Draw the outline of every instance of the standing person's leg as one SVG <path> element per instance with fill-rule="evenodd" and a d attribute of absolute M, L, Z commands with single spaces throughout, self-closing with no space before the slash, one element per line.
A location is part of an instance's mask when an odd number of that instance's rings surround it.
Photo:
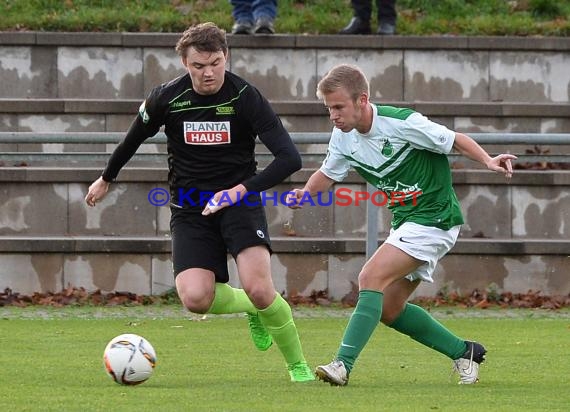
<path fill-rule="evenodd" d="M 422 308 L 416 305 L 410 303 L 406 303 L 405 307 L 397 317 L 391 322 L 383 319 L 382 322 L 401 333 L 406 335 L 420 343 L 445 355 L 453 360 L 453 368 L 459 375 L 460 379 L 459 384 L 472 384 L 478 382 L 479 365 L 485 361 L 486 350 L 483 345 L 476 342 L 463 340 L 454 334 Z"/>
<path fill-rule="evenodd" d="M 351 20 L 346 27 L 339 31 L 339 34 L 371 34 L 370 22 L 372 9 L 372 0 L 352 0 L 351 5 L 353 9 L 353 16 Z"/>
<path fill-rule="evenodd" d="M 351 5 L 354 11 L 354 16 L 360 18 L 364 21 L 370 21 L 372 13 L 372 0 L 351 0 Z"/>
<path fill-rule="evenodd" d="M 406 278 L 398 280 L 385 289 L 385 297 L 381 322 L 386 325 L 410 337 L 420 343 L 445 355 L 452 359 L 456 359 L 463 355 L 467 348 L 465 342 L 451 332 L 422 308 L 406 301 L 420 283 L 419 280 L 411 281 Z"/>
<path fill-rule="evenodd" d="M 275 32 L 274 25 L 274 21 L 277 15 L 277 0 L 253 0 L 252 5 L 252 12 L 255 23 L 254 29 L 254 33 L 259 34 L 272 34 Z"/>
<path fill-rule="evenodd" d="M 423 263 L 390 244 L 384 243 L 366 263 L 359 275 L 359 296 L 357 304 L 347 326 L 335 359 L 327 365 L 317 367 L 316 372 L 319 378 L 334 385 L 345 386 L 348 382 L 349 375 L 358 357 L 381 319 L 384 296 L 384 290 L 395 281 L 403 277 Z"/>
<path fill-rule="evenodd" d="M 377 5 L 378 27 L 377 34 L 386 35 L 391 35 L 396 33 L 396 23 L 397 19 L 396 4 L 396 0 L 376 0 Z"/>
<path fill-rule="evenodd" d="M 406 222 L 398 229 L 392 232 L 381 247 L 362 270 L 371 274 L 367 282 L 369 288 L 382 291 L 382 307 L 379 312 L 374 304 L 374 314 L 378 313 L 382 322 L 419 342 L 444 354 L 454 360 L 454 368 L 459 373 L 462 383 L 475 383 L 478 379 L 479 364 L 484 361 L 486 351 L 483 346 L 475 342 L 464 341 L 452 333 L 420 307 L 406 302 L 421 281 L 433 282 L 432 276 L 437 263 L 454 245 L 459 233 L 459 226 L 446 230 Z M 344 337 L 336 359 L 328 365 L 317 367 L 317 374 L 324 380 L 337 385 L 345 385 L 354 362 L 373 331 L 372 321 L 361 322 L 364 326 L 358 324 L 351 319 L 344 334 L 346 338 L 350 332 L 358 336 L 359 328 L 365 331 L 359 338 L 365 343 L 346 343 Z M 359 308 L 363 290 L 362 273 L 359 277 L 361 293 L 357 306 Z M 405 273 L 407 269 L 409 275 L 397 277 L 396 273 Z M 405 261 L 409 263 L 406 269 Z M 376 317 L 369 315 L 375 321 Z M 368 308 L 364 306 L 363 311 Z"/>
<path fill-rule="evenodd" d="M 236 261 L 241 282 L 246 292 L 258 310 L 259 319 L 273 339 L 285 359 L 292 381 L 304 381 L 315 380 L 313 375 L 305 360 L 297 329 L 293 319 L 290 306 L 275 290 L 270 273 L 270 257 L 269 252 L 265 246 L 255 246 L 242 250 L 238 255 Z"/>
<path fill-rule="evenodd" d="M 288 304 L 275 290 L 271 276 L 270 259 L 270 243 L 265 212 L 259 196 L 248 198 L 248 201 L 227 208 L 222 211 L 222 232 L 229 251 L 236 261 L 239 278 L 242 285 L 249 298 L 256 308 L 259 327 L 268 333 L 277 345 L 286 361 L 291 380 L 297 382 L 309 381 L 315 379 L 305 360 L 296 326 L 293 320 L 291 309 Z"/>
<path fill-rule="evenodd" d="M 232 34 L 251 34 L 253 31 L 254 23 L 254 19 L 252 9 L 252 0 L 229 0 L 233 8 L 232 10 L 232 14 L 235 23 L 232 28 Z"/>
<path fill-rule="evenodd" d="M 447 356 L 452 359 L 454 368 L 460 374 L 460 383 L 469 384 L 477 382 L 478 378 L 479 366 L 485 359 L 486 349 L 480 344 L 476 342 L 466 341 L 456 336 L 421 307 L 405 302 L 421 281 L 433 283 L 433 274 L 438 261 L 444 257 L 454 245 L 459 235 L 460 226 L 445 230 L 411 223 L 407 223 L 390 235 L 386 242 L 425 262 L 405 278 L 395 282 L 386 289 L 387 298 L 385 302 L 382 322 L 390 327 L 435 350 Z"/>
<path fill-rule="evenodd" d="M 226 314 L 231 313 L 247 313 L 249 318 L 249 324 L 255 346 L 260 350 L 267 350 L 272 344 L 271 338 L 257 317 L 257 310 L 243 289 L 234 288 L 227 284 L 229 277 L 227 266 L 227 247 L 221 235 L 218 217 L 206 217 L 183 210 L 173 208 L 171 217 L 172 251 L 173 266 L 178 294 L 184 306 L 192 312 L 197 313 Z"/>

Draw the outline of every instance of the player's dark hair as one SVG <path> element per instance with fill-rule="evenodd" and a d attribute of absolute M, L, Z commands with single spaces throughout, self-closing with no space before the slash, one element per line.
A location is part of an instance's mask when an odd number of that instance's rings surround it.
<path fill-rule="evenodd" d="M 359 98 L 362 93 L 369 95 L 369 82 L 361 69 L 356 66 L 347 64 L 341 64 L 330 69 L 320 81 L 317 86 L 317 97 L 320 98 L 337 90 L 343 87 L 350 95 L 354 102 Z"/>
<path fill-rule="evenodd" d="M 199 52 L 217 52 L 221 51 L 226 55 L 228 48 L 226 37 L 226 32 L 211 22 L 207 22 L 190 27 L 184 31 L 177 43 L 175 49 L 180 56 L 185 57 L 188 49 L 192 47 Z"/>

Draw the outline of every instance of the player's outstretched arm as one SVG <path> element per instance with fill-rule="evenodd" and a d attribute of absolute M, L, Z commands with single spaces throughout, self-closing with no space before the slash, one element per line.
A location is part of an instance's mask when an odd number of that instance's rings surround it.
<path fill-rule="evenodd" d="M 129 161 L 146 138 L 153 136 L 158 130 L 159 126 L 147 127 L 138 115 L 133 121 L 123 140 L 115 149 L 111 155 L 103 172 L 101 177 L 96 180 L 89 188 L 88 192 L 85 198 L 86 203 L 92 207 L 99 201 L 104 198 L 108 190 L 110 182 L 114 180 L 123 166 Z M 102 179 L 104 175 L 106 180 Z"/>
<path fill-rule="evenodd" d="M 489 169 L 504 174 L 507 178 L 511 177 L 513 173 L 512 160 L 515 160 L 517 157 L 511 154 L 502 154 L 492 157 L 476 142 L 470 137 L 461 133 L 456 133 L 453 147 L 463 155 L 484 165 Z"/>

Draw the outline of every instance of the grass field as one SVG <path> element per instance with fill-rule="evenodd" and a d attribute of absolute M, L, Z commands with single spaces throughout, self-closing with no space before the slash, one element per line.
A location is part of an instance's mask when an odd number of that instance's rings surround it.
<path fill-rule="evenodd" d="M 232 25 L 231 6 L 229 0 L 64 0 L 5 0 L 0 3 L 0 30 L 85 31 L 180 32 L 190 25 L 199 22 L 212 21 L 229 31 Z M 459 34 L 474 35 L 567 36 L 570 32 L 570 2 L 566 0 L 509 0 L 398 0 L 396 4 L 398 15 L 398 32 L 403 35 Z M 345 26 L 352 15 L 350 0 L 278 0 L 277 33 L 333 34 Z M 377 17 L 374 10 L 373 21 Z"/>
<path fill-rule="evenodd" d="M 275 346 L 265 353 L 258 353 L 250 342 L 245 318 L 214 316 L 203 318 L 186 313 L 174 306 L 157 307 L 81 308 L 48 309 L 40 308 L 0 308 L 0 393 L 3 411 L 346 411 L 514 411 L 566 411 L 570 402 L 569 373 L 570 311 L 551 312 L 526 310 L 481 311 L 456 309 L 438 310 L 434 313 L 442 322 L 462 336 L 479 340 L 485 344 L 489 352 L 480 374 L 481 382 L 471 386 L 460 386 L 450 377 L 451 363 L 448 359 L 383 326 L 378 329 L 359 359 L 348 387 L 340 388 L 318 382 L 291 384 L 281 358 Z M 158 365 L 151 379 L 140 386 L 126 387 L 115 384 L 105 373 L 102 364 L 102 351 L 109 339 L 125 332 L 137 333 L 148 338 L 157 351 Z M 303 308 L 295 311 L 307 358 L 312 365 L 328 362 L 335 352 L 350 311 L 344 310 Z"/>

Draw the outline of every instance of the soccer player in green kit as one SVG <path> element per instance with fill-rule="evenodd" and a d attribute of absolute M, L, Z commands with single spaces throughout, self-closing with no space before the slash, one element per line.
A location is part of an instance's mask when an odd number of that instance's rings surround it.
<path fill-rule="evenodd" d="M 325 159 L 320 169 L 311 176 L 303 189 L 295 189 L 289 200 L 292 208 L 302 207 L 303 198 L 327 191 L 330 186 L 345 179 L 350 168 L 354 168 L 365 180 L 388 195 L 395 191 L 403 201 L 391 202 L 388 206 L 393 215 L 390 235 L 363 267 L 359 275 L 359 296 L 357 304 L 347 326 L 335 359 L 331 363 L 316 367 L 316 373 L 319 378 L 333 385 L 343 386 L 347 384 L 356 360 L 378 324 L 380 322 L 449 357 L 463 384 L 477 383 L 480 364 L 484 361 L 486 350 L 480 343 L 465 340 L 455 335 L 423 309 L 406 301 L 422 281 L 433 282 L 432 276 L 437 263 L 455 244 L 463 219 L 458 200 L 452 186 L 451 175 L 447 154 L 453 149 L 510 179 L 513 172 L 511 161 L 517 157 L 504 153 L 492 158 L 471 138 L 433 122 L 414 110 L 372 104 L 369 100 L 369 82 L 359 67 L 343 64 L 333 68 L 318 82 L 317 95 L 324 102 L 334 126 Z"/>

